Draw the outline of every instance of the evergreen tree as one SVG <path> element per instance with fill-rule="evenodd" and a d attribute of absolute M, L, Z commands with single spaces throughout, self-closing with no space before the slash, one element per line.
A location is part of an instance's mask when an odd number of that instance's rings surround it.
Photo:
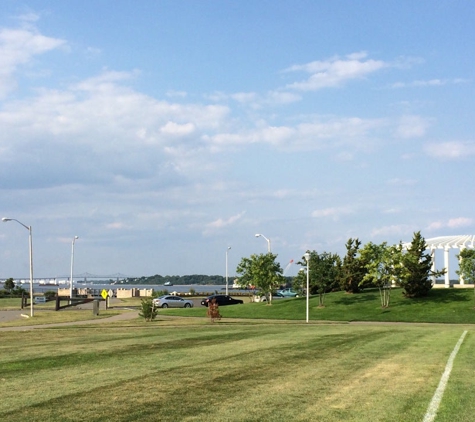
<path fill-rule="evenodd" d="M 349 293 L 357 293 L 362 289 L 364 276 L 366 272 L 365 269 L 365 262 L 358 254 L 361 243 L 358 239 L 350 239 L 346 242 L 347 253 L 343 259 L 340 274 L 340 288 Z"/>
<path fill-rule="evenodd" d="M 429 253 L 426 252 L 428 246 L 420 232 L 415 232 L 410 246 L 402 257 L 402 265 L 399 283 L 404 290 L 405 297 L 420 297 L 427 296 L 432 287 L 431 276 L 437 276 L 445 274 L 445 270 L 434 272 L 431 270 L 432 264 L 432 259 Z"/>

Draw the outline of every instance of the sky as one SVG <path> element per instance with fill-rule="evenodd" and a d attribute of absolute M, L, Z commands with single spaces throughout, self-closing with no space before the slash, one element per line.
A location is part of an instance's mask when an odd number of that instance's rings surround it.
<path fill-rule="evenodd" d="M 475 160 L 475 108 L 474 75 L 475 3 L 461 0 L 364 0 L 357 2 L 349 0 L 155 0 L 67 0 L 3 0 L 0 15 L 0 217 L 14 218 L 32 229 L 34 277 L 64 277 L 70 273 L 74 236 L 74 272 L 106 275 L 119 273 L 132 277 L 156 275 L 226 274 L 226 254 L 230 276 L 243 257 L 267 252 L 268 238 L 279 263 L 293 275 L 290 260 L 299 261 L 307 249 L 344 255 L 347 239 L 390 244 L 409 241 L 417 230 L 426 238 L 475 233 L 473 167 Z M 29 278 L 28 231 L 14 221 L 0 223 L 0 277 Z"/>

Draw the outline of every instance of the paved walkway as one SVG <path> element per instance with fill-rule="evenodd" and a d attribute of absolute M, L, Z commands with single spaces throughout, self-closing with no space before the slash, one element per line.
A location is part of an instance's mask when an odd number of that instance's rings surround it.
<path fill-rule="evenodd" d="M 64 326 L 73 325 L 97 324 L 109 322 L 130 320 L 133 319 L 138 318 L 138 311 L 132 310 L 130 311 L 126 311 L 119 314 L 107 318 L 89 319 L 78 321 L 58 323 L 35 325 L 30 325 L 10 327 L 0 327 L 0 331 L 23 331 L 41 328 Z M 29 312 L 22 310 L 15 310 L 13 311 L 0 311 L 0 322 L 4 322 L 18 320 L 22 314 L 29 316 Z"/>

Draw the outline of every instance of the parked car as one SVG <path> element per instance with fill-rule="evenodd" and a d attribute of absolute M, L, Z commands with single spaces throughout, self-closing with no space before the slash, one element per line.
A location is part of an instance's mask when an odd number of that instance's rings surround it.
<path fill-rule="evenodd" d="M 165 295 L 157 298 L 153 299 L 153 302 L 156 307 L 166 308 L 170 307 L 171 308 L 189 308 L 193 307 L 193 301 L 184 299 L 182 297 L 171 295 Z"/>
<path fill-rule="evenodd" d="M 285 297 L 298 297 L 299 295 L 298 293 L 294 291 L 290 288 L 285 288 L 287 289 L 282 289 L 277 291 L 278 294 L 280 294 Z"/>
<path fill-rule="evenodd" d="M 280 293 L 273 293 L 272 296 L 272 300 L 276 299 L 280 299 L 285 298 L 287 297 Z M 267 297 L 268 296 L 264 295 L 262 297 L 261 295 L 260 301 L 263 302 L 267 301 Z"/>
<path fill-rule="evenodd" d="M 206 298 L 201 301 L 201 305 L 202 305 L 207 307 L 210 301 L 211 302 L 213 298 L 215 298 L 219 306 L 231 305 L 238 304 L 243 304 L 243 300 L 237 299 L 235 299 L 228 295 L 213 295 Z"/>

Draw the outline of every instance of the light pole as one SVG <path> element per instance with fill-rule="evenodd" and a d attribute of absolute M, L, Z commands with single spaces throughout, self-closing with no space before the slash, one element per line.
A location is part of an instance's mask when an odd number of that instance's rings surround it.
<path fill-rule="evenodd" d="M 228 253 L 231 248 L 230 246 L 229 246 L 226 251 L 226 295 L 228 295 Z"/>
<path fill-rule="evenodd" d="M 15 221 L 24 227 L 29 231 L 29 253 L 30 275 L 30 314 L 32 318 L 34 316 L 33 297 L 33 261 L 32 238 L 32 228 L 31 226 L 27 226 L 16 219 L 9 218 L 3 217 L 2 222 Z"/>
<path fill-rule="evenodd" d="M 70 304 L 72 304 L 73 288 L 73 277 L 74 257 L 74 250 L 75 240 L 79 239 L 78 238 L 78 236 L 74 236 L 73 240 L 72 241 L 71 263 L 70 282 Z"/>
<path fill-rule="evenodd" d="M 269 239 L 265 236 L 262 234 L 255 234 L 255 237 L 263 237 L 267 242 L 268 249 L 268 253 L 271 253 L 271 243 L 270 239 Z"/>
<path fill-rule="evenodd" d="M 306 290 L 306 321 L 308 324 L 309 320 L 309 269 L 310 253 L 306 252 L 304 255 L 307 265 L 307 271 Z"/>

